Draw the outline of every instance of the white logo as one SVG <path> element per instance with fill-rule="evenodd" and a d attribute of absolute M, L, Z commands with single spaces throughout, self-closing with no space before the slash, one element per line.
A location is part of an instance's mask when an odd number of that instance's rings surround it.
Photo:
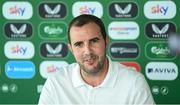
<path fill-rule="evenodd" d="M 160 34 L 160 35 L 164 34 L 168 31 L 169 27 L 169 24 L 166 24 L 161 30 L 154 24 L 152 24 L 152 28 L 153 30 L 156 34 Z"/>
<path fill-rule="evenodd" d="M 48 14 L 55 15 L 60 11 L 61 7 L 61 5 L 59 4 L 52 10 L 49 6 L 45 4 L 44 7 L 45 10 Z"/>
<path fill-rule="evenodd" d="M 120 14 L 124 14 L 122 15 L 127 14 L 130 12 L 130 11 L 132 7 L 132 6 L 133 5 L 129 4 L 124 8 L 124 10 L 117 4 L 114 5 L 116 11 Z"/>
<path fill-rule="evenodd" d="M 154 80 L 175 80 L 178 76 L 178 69 L 175 63 L 171 62 L 151 62 L 147 64 L 146 67 L 146 75 L 149 79 Z"/>
<path fill-rule="evenodd" d="M 57 54 L 61 52 L 62 50 L 62 46 L 64 45 L 60 44 L 54 49 L 48 44 L 46 44 L 46 48 L 49 53 L 52 54 Z"/>
<path fill-rule="evenodd" d="M 29 19 L 31 18 L 33 14 L 32 5 L 28 2 L 21 2 L 23 1 L 19 2 L 15 2 L 11 1 L 12 2 L 5 2 L 3 5 L 3 16 L 7 19 Z"/>
<path fill-rule="evenodd" d="M 173 18 L 176 14 L 176 6 L 174 2 L 172 1 L 148 1 L 144 6 L 144 13 L 147 18 L 152 19 L 169 19 Z"/>
<path fill-rule="evenodd" d="M 55 27 L 45 26 L 44 28 L 44 32 L 51 35 L 52 34 L 62 34 L 63 33 L 63 29 L 62 28 L 58 26 L 57 28 Z"/>
<path fill-rule="evenodd" d="M 115 40 L 120 40 L 118 39 L 123 40 L 129 39 L 127 40 L 132 40 L 136 39 L 139 35 L 139 27 L 137 23 L 135 22 L 113 22 L 109 24 L 108 29 L 108 33 L 111 38 Z"/>
<path fill-rule="evenodd" d="M 5 44 L 4 48 L 4 52 L 7 58 L 8 57 L 10 59 L 29 59 L 33 57 L 35 52 L 34 50 L 34 46 L 31 42 L 27 41 L 9 41 Z"/>
<path fill-rule="evenodd" d="M 40 73 L 43 78 L 47 78 L 50 74 L 59 70 L 64 66 L 67 66 L 69 64 L 67 62 L 63 61 L 43 61 L 40 65 Z"/>
<path fill-rule="evenodd" d="M 12 24 L 10 24 L 10 28 L 12 32 L 19 35 L 19 34 L 23 34 L 25 32 L 27 27 L 26 24 L 23 24 L 18 31 L 17 27 Z"/>
<path fill-rule="evenodd" d="M 72 8 L 73 16 L 76 17 L 82 14 L 89 14 L 94 15 L 100 18 L 101 18 L 103 14 L 103 10 L 102 5 L 98 2 L 78 2 L 74 3 Z"/>

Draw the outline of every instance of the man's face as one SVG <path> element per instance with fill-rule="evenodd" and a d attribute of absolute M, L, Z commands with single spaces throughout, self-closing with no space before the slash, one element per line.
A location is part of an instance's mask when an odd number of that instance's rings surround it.
<path fill-rule="evenodd" d="M 81 27 L 72 26 L 70 30 L 70 36 L 71 44 L 69 44 L 69 48 L 70 48 L 72 52 L 75 57 L 76 61 L 79 63 L 81 70 L 87 74 L 95 75 L 95 74 L 99 73 L 104 66 L 106 55 L 106 45 L 107 41 L 104 40 L 100 30 L 99 26 L 94 23 L 88 23 Z"/>

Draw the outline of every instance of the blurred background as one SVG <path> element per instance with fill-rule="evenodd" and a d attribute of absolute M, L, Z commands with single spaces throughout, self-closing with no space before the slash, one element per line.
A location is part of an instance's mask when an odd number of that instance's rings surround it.
<path fill-rule="evenodd" d="M 139 72 L 143 73 L 151 89 L 154 99 L 157 104 L 180 104 L 180 101 L 178 97 L 180 97 L 180 78 L 178 73 L 180 66 L 180 24 L 179 20 L 180 16 L 180 2 L 177 0 L 155 0 L 127 0 L 78 0 L 4 0 L 0 0 L 1 13 L 0 14 L 0 73 L 0 104 L 37 104 L 40 93 L 44 83 L 50 73 L 55 72 L 62 67 L 75 61 L 70 51 L 67 47 L 67 32 L 68 24 L 72 18 L 82 14 L 89 14 L 94 15 L 102 19 L 105 24 L 107 32 L 110 38 L 110 43 L 107 50 L 107 55 L 113 60 L 134 68 Z"/>

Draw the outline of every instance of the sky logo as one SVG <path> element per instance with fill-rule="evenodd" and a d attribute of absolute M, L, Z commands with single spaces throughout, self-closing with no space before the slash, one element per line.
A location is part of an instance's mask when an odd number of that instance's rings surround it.
<path fill-rule="evenodd" d="M 100 18 L 101 18 L 103 14 L 103 10 L 102 5 L 98 2 L 75 2 L 73 5 L 72 10 L 74 18 L 75 17 L 76 17 L 82 14 L 89 14 L 94 15 Z"/>
<path fill-rule="evenodd" d="M 83 7 L 81 7 L 79 8 L 80 14 L 90 14 L 94 15 L 95 13 L 96 8 L 92 8 L 85 6 Z"/>
<path fill-rule="evenodd" d="M 22 47 L 24 46 L 15 45 L 17 46 L 13 46 L 11 49 L 11 51 L 14 55 L 15 54 L 25 55 L 25 54 L 27 51 L 27 47 Z"/>
<path fill-rule="evenodd" d="M 26 8 L 17 7 L 16 5 L 14 6 L 9 8 L 10 14 L 20 14 L 18 15 L 23 16 Z"/>
<path fill-rule="evenodd" d="M 40 73 L 42 77 L 46 79 L 50 74 L 59 70 L 64 66 L 67 66 L 69 64 L 67 62 L 63 61 L 43 61 L 40 65 Z"/>
<path fill-rule="evenodd" d="M 32 5 L 28 2 L 15 2 L 11 1 L 13 2 L 7 2 L 3 4 L 3 14 L 6 19 L 24 19 L 26 20 L 31 18 L 33 14 Z"/>
<path fill-rule="evenodd" d="M 8 61 L 5 66 L 5 72 L 7 77 L 13 79 L 30 79 L 34 77 L 35 73 L 35 66 L 32 62 L 28 61 Z"/>
<path fill-rule="evenodd" d="M 33 57 L 35 52 L 34 51 L 34 47 L 32 43 L 27 41 L 10 41 L 6 43 L 4 47 L 4 49 L 6 57 L 10 58 L 11 59 L 29 59 Z"/>
<path fill-rule="evenodd" d="M 154 14 L 161 14 L 166 15 L 168 10 L 168 6 L 164 7 L 166 6 L 162 6 L 158 5 L 157 6 L 153 6 L 151 9 L 151 12 Z"/>
<path fill-rule="evenodd" d="M 144 13 L 147 18 L 152 19 L 172 19 L 176 14 L 176 6 L 174 2 L 172 1 L 148 1 L 144 6 Z"/>

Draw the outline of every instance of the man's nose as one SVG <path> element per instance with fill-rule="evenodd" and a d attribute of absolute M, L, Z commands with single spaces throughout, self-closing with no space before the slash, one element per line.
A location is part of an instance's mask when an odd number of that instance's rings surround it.
<path fill-rule="evenodd" d="M 85 44 L 84 49 L 84 54 L 90 54 L 91 52 L 91 48 L 90 44 Z"/>

